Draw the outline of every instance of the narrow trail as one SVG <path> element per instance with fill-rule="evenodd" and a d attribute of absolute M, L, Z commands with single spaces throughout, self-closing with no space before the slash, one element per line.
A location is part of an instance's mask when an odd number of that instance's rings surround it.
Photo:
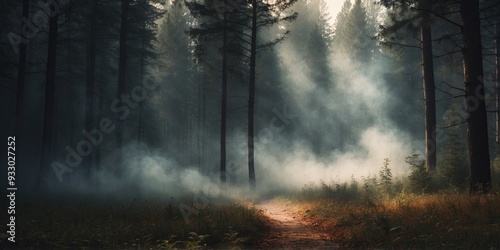
<path fill-rule="evenodd" d="M 264 241 L 261 246 L 262 249 L 333 249 L 338 247 L 329 237 L 318 228 L 304 220 L 303 215 L 299 210 L 290 203 L 276 200 L 271 200 L 260 202 L 255 204 L 255 207 L 260 210 L 263 214 L 269 218 L 272 228 L 269 236 Z"/>

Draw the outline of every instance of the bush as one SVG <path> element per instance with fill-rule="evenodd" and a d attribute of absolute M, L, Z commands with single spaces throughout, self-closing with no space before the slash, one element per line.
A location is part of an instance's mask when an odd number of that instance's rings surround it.
<path fill-rule="evenodd" d="M 360 196 L 357 182 L 354 178 L 350 184 L 346 182 L 340 183 L 333 183 L 328 184 L 323 181 L 321 181 L 319 186 L 312 183 L 303 187 L 300 192 L 299 197 L 304 200 L 328 199 L 332 200 L 341 201 L 352 201 L 359 200 Z"/>
<path fill-rule="evenodd" d="M 494 155 L 494 160 L 492 160 L 491 165 L 491 171 L 492 187 L 498 189 L 500 189 L 500 153 L 497 151 L 496 155 Z"/>
<path fill-rule="evenodd" d="M 363 182 L 363 196 L 364 200 L 371 200 L 377 197 L 377 178 L 374 176 L 368 175 L 368 177 L 364 177 L 364 176 L 361 177 Z"/>
<path fill-rule="evenodd" d="M 440 155 L 441 163 L 438 168 L 439 174 L 444 178 L 444 182 L 450 184 L 446 188 L 450 187 L 455 188 L 465 188 L 469 174 L 466 156 L 466 151 L 463 146 L 464 140 L 460 134 L 460 127 L 455 124 L 460 124 L 460 118 L 457 114 L 457 106 L 452 104 L 445 117 L 445 119 L 449 127 L 444 130 L 445 138 Z"/>
<path fill-rule="evenodd" d="M 421 159 L 420 160 L 420 156 L 414 149 L 411 154 L 405 158 L 406 163 L 409 165 L 411 172 L 408 178 L 409 183 L 408 188 L 411 192 L 418 193 L 427 193 L 429 190 L 429 185 L 431 182 L 431 176 L 427 170 L 425 166 L 425 161 Z"/>
<path fill-rule="evenodd" d="M 392 188 L 392 173 L 389 167 L 389 162 L 390 162 L 388 158 L 385 158 L 383 164 L 382 168 L 379 173 L 380 180 L 379 183 L 379 187 L 382 194 L 384 194 L 389 197 L 392 197 L 393 193 Z"/>

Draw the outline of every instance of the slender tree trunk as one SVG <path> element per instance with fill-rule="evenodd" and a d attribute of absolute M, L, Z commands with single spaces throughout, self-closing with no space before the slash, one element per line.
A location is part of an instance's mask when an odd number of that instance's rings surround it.
<path fill-rule="evenodd" d="M 121 13 L 120 33 L 119 44 L 119 64 L 118 71 L 117 94 L 117 99 L 120 100 L 123 93 L 125 89 L 126 81 L 127 48 L 128 22 L 129 0 L 122 0 Z M 121 168 L 122 161 L 123 131 L 123 125 L 124 121 L 118 117 L 116 119 L 116 137 L 117 159 L 116 164 L 118 168 L 117 171 L 120 172 L 119 168 Z"/>
<path fill-rule="evenodd" d="M 144 118 L 143 109 L 144 101 L 140 101 L 142 102 L 139 102 L 139 112 L 138 133 L 138 142 L 139 144 L 143 142 L 144 136 Z M 139 78 L 141 82 L 141 84 L 144 79 L 144 68 L 145 62 L 144 55 L 140 55 L 140 76 Z M 145 51 L 145 42 L 146 22 L 144 22 L 143 25 L 143 29 L 141 37 L 141 51 Z"/>
<path fill-rule="evenodd" d="M 19 56 L 18 75 L 17 79 L 16 102 L 15 134 L 18 145 L 23 145 L 24 138 L 23 131 L 24 109 L 24 97 L 26 77 L 27 57 L 27 42 L 21 42 L 19 46 Z M 23 0 L 23 4 L 22 15 L 24 20 L 28 20 L 29 16 L 29 0 Z M 22 147 L 18 147 L 17 160 L 17 166 L 24 167 L 23 163 L 24 159 L 22 155 L 24 151 Z M 21 34 L 23 36 L 22 39 L 29 39 Z M 21 28 L 24 24 L 21 20 Z"/>
<path fill-rule="evenodd" d="M 207 119 L 207 109 L 208 101 L 207 94 L 206 85 L 202 79 L 199 86 L 200 88 L 200 93 L 201 99 L 200 106 L 201 104 L 200 111 L 200 123 L 202 124 L 201 129 L 202 127 L 201 135 L 202 141 L 200 146 L 201 156 L 202 170 L 205 173 L 207 173 L 207 160 L 208 162 L 207 151 L 208 139 L 207 132 L 208 128 Z M 204 77 L 206 76 L 206 72 L 205 68 L 203 68 L 201 73 L 199 74 Z"/>
<path fill-rule="evenodd" d="M 254 165 L 254 112 L 255 98 L 256 64 L 256 58 L 257 36 L 257 0 L 252 0 L 252 22 L 251 37 L 250 60 L 249 92 L 248 111 L 248 158 L 249 180 L 250 188 L 255 189 L 256 185 L 256 181 Z"/>
<path fill-rule="evenodd" d="M 96 42 L 96 20 L 97 0 L 92 0 L 90 4 L 92 5 L 91 9 L 89 35 L 87 43 L 86 74 L 86 92 L 85 115 L 85 129 L 89 134 L 94 128 L 94 106 L 95 84 Z M 84 158 L 83 165 L 86 169 L 86 178 L 90 180 L 92 172 L 92 153 Z"/>
<path fill-rule="evenodd" d="M 143 142 L 144 138 L 144 116 L 143 112 L 144 108 L 143 106 L 144 104 L 142 100 L 138 105 L 139 105 L 139 119 L 138 124 L 137 139 L 139 144 L 141 144 Z M 142 73 L 141 74 L 142 76 Z"/>
<path fill-rule="evenodd" d="M 39 175 L 36 186 L 40 187 L 46 184 L 46 178 L 49 170 L 51 159 L 53 132 L 54 109 L 55 87 L 56 60 L 57 54 L 56 55 L 57 44 L 57 30 L 59 14 L 55 13 L 49 19 L 49 33 L 47 61 L 45 74 L 46 76 L 45 97 L 44 108 L 44 117 L 43 132 Z"/>
<path fill-rule="evenodd" d="M 203 84 L 200 84 L 200 80 L 202 75 L 202 72 L 198 71 L 198 77 L 200 77 L 198 84 L 198 126 L 200 129 L 198 139 L 198 165 L 203 173 L 204 171 L 203 167 L 204 161 L 204 150 L 203 146 L 205 142 L 205 135 L 204 130 L 205 132 L 204 119 L 204 112 L 203 114 L 204 108 L 204 91 Z"/>
<path fill-rule="evenodd" d="M 16 131 L 17 139 L 19 140 L 21 135 L 21 131 L 23 122 L 24 100 L 24 90 L 26 78 L 27 51 L 27 42 L 21 42 L 19 50 L 19 57 L 18 76 L 17 81 L 16 104 Z M 22 15 L 24 20 L 28 20 L 29 16 L 29 0 L 23 0 L 23 4 Z M 21 27 L 25 24 L 21 21 Z M 28 38 L 23 36 L 23 40 Z"/>
<path fill-rule="evenodd" d="M 227 12 L 228 11 L 224 10 L 224 21 L 223 19 L 224 25 L 223 30 L 222 65 L 222 82 L 221 105 L 221 111 L 220 144 L 220 180 L 221 184 L 226 183 L 226 133 L 227 99 Z M 227 4 L 227 2 L 224 3 Z"/>
<path fill-rule="evenodd" d="M 500 153 L 500 24 L 495 24 L 496 40 L 496 87 L 496 110 L 495 115 L 496 135 L 495 139 L 497 151 L 497 155 L 498 154 Z M 500 23 L 500 20 L 496 21 Z"/>
<path fill-rule="evenodd" d="M 60 132 L 59 127 L 60 129 L 60 119 L 53 119 L 53 122 L 51 146 L 50 159 L 56 159 L 56 153 L 58 150 L 59 143 L 60 137 L 59 139 Z M 58 99 L 54 98 L 53 111 L 54 109 L 52 117 L 59 117 L 61 109 L 60 111 L 59 107 L 60 103 L 60 99 Z M 61 95 L 57 92 L 61 90 L 59 89 L 54 89 L 54 96 L 59 96 Z"/>
<path fill-rule="evenodd" d="M 475 193 L 478 191 L 488 191 L 491 187 L 490 159 L 489 150 L 487 119 L 484 96 L 483 69 L 482 46 L 481 42 L 479 4 L 479 0 L 461 1 L 462 30 L 463 42 L 464 46 L 462 50 L 464 69 L 465 94 L 467 105 L 467 112 L 468 116 L 467 123 L 468 148 L 470 159 L 471 172 L 470 187 L 470 192 Z"/>
<path fill-rule="evenodd" d="M 207 105 L 206 90 L 203 83 L 202 85 L 201 83 L 201 88 L 203 88 L 202 93 L 203 97 L 202 102 L 202 113 L 201 111 L 202 119 L 202 125 L 203 123 L 202 130 L 202 139 L 203 137 L 202 146 L 202 153 L 201 151 L 202 157 L 203 168 L 202 170 L 205 174 L 207 171 L 207 166 L 206 168 L 207 160 L 207 152 L 206 147 L 208 143 L 207 134 L 207 124 L 206 113 Z M 205 75 L 205 71 L 201 74 Z"/>
<path fill-rule="evenodd" d="M 77 120 L 80 116 L 79 112 L 80 105 L 76 102 L 71 100 L 76 100 L 80 94 L 79 86 L 76 84 L 71 84 L 71 88 L 67 93 L 70 99 L 69 110 L 70 108 L 70 132 L 69 141 L 70 145 L 77 145 L 77 141 L 79 141 L 81 133 L 80 127 L 80 123 L 77 130 Z M 65 81 L 69 82 L 73 79 L 74 75 L 74 71 L 72 66 L 75 65 L 75 57 L 73 54 L 74 51 L 72 47 L 68 45 L 66 51 L 65 50 L 67 63 L 68 64 L 67 73 L 65 77 Z M 70 41 L 71 37 L 71 32 L 67 31 L 67 40 Z M 65 20 L 65 22 L 69 23 L 69 20 Z M 77 140 L 77 135 L 79 137 Z"/>
<path fill-rule="evenodd" d="M 422 53 L 423 63 L 422 67 L 423 81 L 424 101 L 425 111 L 425 130 L 426 152 L 426 163 L 427 169 L 432 171 L 436 169 L 436 150 L 437 152 L 436 143 L 436 112 L 435 89 L 434 74 L 431 29 L 428 13 L 424 11 L 423 13 L 421 29 L 422 49 Z M 431 2 L 428 0 L 423 0 L 423 9 L 430 10 L 431 8 Z"/>
<path fill-rule="evenodd" d="M 104 90 L 102 81 L 99 85 L 99 95 L 98 102 L 99 102 L 98 107 L 97 118 L 99 122 L 101 120 L 103 116 L 104 102 Z M 102 143 L 98 145 L 97 144 L 95 151 L 95 167 L 96 171 L 100 171 L 101 169 L 101 149 Z"/>
<path fill-rule="evenodd" d="M 66 36 L 65 39 L 69 41 L 64 51 L 65 55 L 65 63 L 67 66 L 65 74 L 64 81 L 69 82 L 74 76 L 74 72 L 73 67 L 75 63 L 72 47 L 72 29 L 70 28 L 65 32 Z M 70 145 L 76 145 L 73 144 L 75 135 L 74 131 L 75 127 L 75 119 L 77 111 L 76 107 L 77 103 L 71 101 L 71 104 L 67 105 L 71 112 L 67 119 L 69 120 L 71 128 L 70 133 L 69 140 L 65 140 L 68 138 L 63 136 L 64 144 L 70 143 Z M 75 85 L 78 85 L 74 83 L 62 90 L 60 89 L 57 90 L 60 91 L 55 93 L 56 96 L 60 96 L 62 97 L 61 93 L 67 93 L 67 95 L 63 100 L 62 98 L 62 103 L 65 103 L 69 100 L 74 100 L 71 98 L 75 98 Z M 59 151 L 58 147 L 59 145 L 59 137 L 61 134 L 58 128 L 59 128 L 60 118 L 55 120 L 54 140 L 53 155 L 54 159 L 57 157 L 55 153 Z M 72 17 L 72 12 L 71 8 L 66 11 L 64 16 L 65 18 L 64 22 L 71 25 Z M 59 107 L 61 101 L 56 100 L 55 105 L 54 117 L 59 117 L 59 113 L 62 113 Z"/>

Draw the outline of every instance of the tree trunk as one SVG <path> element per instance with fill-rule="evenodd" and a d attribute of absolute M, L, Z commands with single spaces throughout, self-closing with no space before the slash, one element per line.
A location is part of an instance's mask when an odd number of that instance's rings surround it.
<path fill-rule="evenodd" d="M 228 11 L 224 10 L 224 21 L 223 19 L 224 25 L 223 30 L 222 65 L 222 82 L 221 105 L 221 116 L 220 139 L 220 181 L 223 185 L 226 181 L 226 133 L 227 99 L 227 12 Z"/>
<path fill-rule="evenodd" d="M 204 122 L 204 91 L 203 84 L 198 83 L 198 126 L 201 131 L 200 132 L 198 140 L 198 167 L 199 165 L 201 171 L 204 172 L 203 166 L 204 162 L 204 149 L 203 147 L 205 143 L 205 132 L 206 128 Z M 198 73 L 200 78 L 201 80 L 202 72 Z"/>
<path fill-rule="evenodd" d="M 479 5 L 479 0 L 461 1 L 462 30 L 463 42 L 464 47 L 462 48 L 464 69 L 465 94 L 467 105 L 467 114 L 468 116 L 467 123 L 468 148 L 470 159 L 471 174 L 470 185 L 470 193 L 475 193 L 478 191 L 488 191 L 491 187 L 490 159 L 488 143 L 488 134 L 487 119 L 484 96 L 483 70 L 483 66 Z"/>
<path fill-rule="evenodd" d="M 102 81 L 99 85 L 99 95 L 98 99 L 99 101 L 97 115 L 97 120 L 100 122 L 103 116 L 104 102 L 104 90 Z M 102 143 L 98 145 L 97 144 L 95 151 L 95 167 L 96 171 L 100 171 L 101 169 L 101 149 Z"/>
<path fill-rule="evenodd" d="M 96 18 L 97 0 L 92 0 L 91 5 L 92 5 L 91 9 L 89 35 L 87 43 L 86 74 L 86 93 L 85 116 L 85 129 L 89 134 L 94 128 L 94 101 L 95 83 L 96 41 Z M 84 158 L 83 165 L 86 169 L 86 178 L 90 179 L 92 172 L 92 153 Z"/>
<path fill-rule="evenodd" d="M 19 55 L 18 76 L 17 80 L 16 101 L 16 108 L 15 133 L 18 145 L 23 145 L 24 137 L 23 130 L 24 108 L 24 97 L 26 77 L 27 57 L 27 41 L 19 43 Z M 29 16 L 29 0 L 23 0 L 23 4 L 22 15 L 24 20 L 28 20 Z M 18 147 L 17 160 L 17 165 L 23 168 L 23 159 L 22 155 L 24 151 L 21 147 Z M 23 36 L 22 39 L 28 39 L 27 37 Z M 21 28 L 24 24 L 21 20 Z"/>
<path fill-rule="evenodd" d="M 19 51 L 19 57 L 18 76 L 17 81 L 16 104 L 16 131 L 17 139 L 19 140 L 21 136 L 21 132 L 23 120 L 24 102 L 24 90 L 26 75 L 27 53 L 27 42 L 21 42 L 19 46 L 20 46 Z M 28 20 L 29 14 L 29 0 L 23 0 L 23 4 L 22 15 L 24 20 Z M 25 24 L 21 21 L 21 27 Z M 22 39 L 29 39 L 23 36 Z"/>
<path fill-rule="evenodd" d="M 422 49 L 422 53 L 423 63 L 422 67 L 423 81 L 424 101 L 425 111 L 425 130 L 426 152 L 426 163 L 427 169 L 432 171 L 436 169 L 436 150 L 437 152 L 436 143 L 436 111 L 435 90 L 434 73 L 433 60 L 432 43 L 431 28 L 429 19 L 429 15 L 425 10 L 431 10 L 431 2 L 428 0 L 423 0 L 423 6 L 424 12 L 423 12 L 421 29 Z"/>
<path fill-rule="evenodd" d="M 496 39 L 496 72 L 496 110 L 495 115 L 496 135 L 495 139 L 497 151 L 497 155 L 498 154 L 500 153 L 500 23 L 499 23 L 495 25 Z M 499 21 L 496 22 L 500 22 L 500 19 Z"/>
<path fill-rule="evenodd" d="M 256 182 L 254 164 L 254 113 L 255 97 L 256 63 L 256 58 L 257 36 L 257 0 L 252 0 L 252 18 L 251 37 L 250 60 L 249 92 L 248 111 L 248 158 L 249 180 L 250 188 L 253 190 L 256 186 Z"/>
<path fill-rule="evenodd" d="M 57 30 L 59 14 L 54 12 L 49 19 L 48 51 L 46 69 L 45 75 L 46 75 L 45 97 L 44 110 L 44 118 L 42 143 L 39 175 L 36 186 L 40 187 L 46 184 L 46 179 L 49 169 L 51 159 L 53 132 L 54 101 L 56 64 L 57 35 L 58 35 Z"/>
<path fill-rule="evenodd" d="M 144 101 L 140 101 L 139 104 L 139 111 L 138 132 L 138 136 L 137 134 L 138 140 L 139 145 L 143 142 L 144 136 L 144 118 L 143 109 Z M 141 82 L 141 84 L 144 79 L 144 70 L 145 60 L 144 58 L 145 56 L 141 54 L 140 57 L 140 76 L 139 78 Z M 146 22 L 143 23 L 143 27 L 141 38 L 141 51 L 144 52 L 145 50 L 145 45 L 146 41 L 145 40 L 146 26 Z"/>
<path fill-rule="evenodd" d="M 120 100 L 123 93 L 125 89 L 126 81 L 126 74 L 127 52 L 128 19 L 129 0 L 122 0 L 121 13 L 120 33 L 119 44 L 119 64 L 118 71 L 117 94 L 117 99 Z M 123 120 L 119 118 L 117 113 L 116 124 L 116 140 L 117 156 L 116 167 L 121 168 L 122 161 L 123 131 Z M 118 173 L 121 171 L 117 168 Z"/>

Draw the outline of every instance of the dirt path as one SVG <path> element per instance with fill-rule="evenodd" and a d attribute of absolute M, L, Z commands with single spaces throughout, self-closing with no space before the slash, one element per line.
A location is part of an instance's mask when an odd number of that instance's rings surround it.
<path fill-rule="evenodd" d="M 325 233 L 320 232 L 319 228 L 315 227 L 303 219 L 303 215 L 291 203 L 275 200 L 261 202 L 257 203 L 256 202 L 255 207 L 263 212 L 270 220 L 272 228 L 270 235 L 260 246 L 264 249 L 333 249 L 338 247 Z"/>

